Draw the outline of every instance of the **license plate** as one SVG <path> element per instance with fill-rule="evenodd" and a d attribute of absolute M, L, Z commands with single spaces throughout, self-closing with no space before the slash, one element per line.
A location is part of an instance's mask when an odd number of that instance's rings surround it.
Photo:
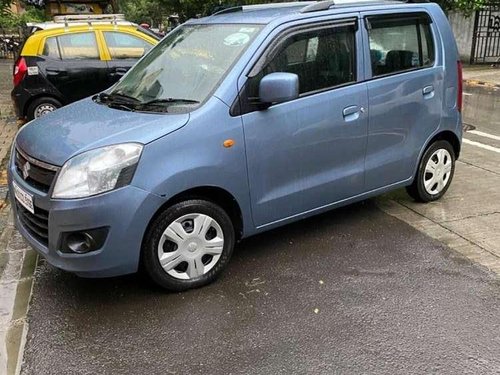
<path fill-rule="evenodd" d="M 34 214 L 33 196 L 29 194 L 23 190 L 14 182 L 13 183 L 15 199 L 25 208 L 30 212 Z"/>

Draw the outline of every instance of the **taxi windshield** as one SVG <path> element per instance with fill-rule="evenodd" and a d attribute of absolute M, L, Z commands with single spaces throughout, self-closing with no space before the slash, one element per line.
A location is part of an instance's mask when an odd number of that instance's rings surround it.
<path fill-rule="evenodd" d="M 211 94 L 233 65 L 257 35 L 262 27 L 257 25 L 231 24 L 202 24 L 198 25 L 185 25 L 166 36 L 164 40 L 138 63 L 131 70 L 109 93 L 108 98 L 127 98 L 127 103 L 131 106 L 148 106 L 147 110 L 152 110 L 156 107 L 168 109 L 172 106 L 195 106 L 205 101 Z"/>

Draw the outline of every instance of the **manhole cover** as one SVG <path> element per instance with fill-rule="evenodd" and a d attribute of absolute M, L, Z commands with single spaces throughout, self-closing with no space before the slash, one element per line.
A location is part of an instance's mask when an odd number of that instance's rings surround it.
<path fill-rule="evenodd" d="M 470 124 L 468 124 L 464 123 L 463 126 L 463 131 L 466 132 L 471 131 L 476 129 L 476 127 Z"/>

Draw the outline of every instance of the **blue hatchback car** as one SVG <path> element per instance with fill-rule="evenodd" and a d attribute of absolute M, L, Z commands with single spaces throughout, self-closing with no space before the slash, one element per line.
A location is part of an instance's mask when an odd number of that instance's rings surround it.
<path fill-rule="evenodd" d="M 136 272 L 142 265 L 153 280 L 165 288 L 177 291 L 204 285 L 214 280 L 227 265 L 237 240 L 343 205 L 405 186 L 417 201 L 428 202 L 441 198 L 450 186 L 461 145 L 462 79 L 456 44 L 446 17 L 440 8 L 432 3 L 324 1 L 283 3 L 227 9 L 209 17 L 193 20 L 175 29 L 109 90 L 61 109 L 26 125 L 17 135 L 9 169 L 9 181 L 16 225 L 23 236 L 50 264 L 85 277 L 106 277 Z"/>

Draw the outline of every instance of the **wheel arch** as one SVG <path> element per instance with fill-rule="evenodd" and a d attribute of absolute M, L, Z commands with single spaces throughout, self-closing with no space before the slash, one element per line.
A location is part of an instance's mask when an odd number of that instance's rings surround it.
<path fill-rule="evenodd" d="M 46 97 L 46 98 L 50 98 L 56 100 L 61 103 L 62 107 L 63 106 L 65 105 L 65 101 L 60 97 L 56 95 L 49 93 L 40 93 L 29 98 L 24 105 L 24 107 L 22 111 L 22 114 L 25 118 L 28 114 L 28 109 L 35 100 Z"/>
<path fill-rule="evenodd" d="M 435 135 L 429 140 L 420 157 L 421 158 L 422 156 L 429 147 L 437 141 L 442 141 L 440 140 L 448 141 L 452 146 L 455 154 L 455 158 L 458 159 L 460 155 L 461 149 L 461 143 L 457 135 L 453 132 L 449 130 L 445 130 L 440 132 Z"/>
<path fill-rule="evenodd" d="M 241 208 L 235 197 L 225 189 L 214 186 L 200 186 L 183 191 L 171 197 L 157 210 L 148 223 L 143 239 L 143 244 L 151 225 L 159 214 L 167 208 L 177 203 L 188 200 L 195 199 L 200 199 L 209 201 L 220 206 L 229 216 L 234 226 L 235 232 L 235 236 L 237 241 L 241 239 L 243 235 L 243 216 Z"/>
<path fill-rule="evenodd" d="M 408 180 L 408 184 L 411 184 L 414 180 L 419 170 L 419 167 L 422 159 L 429 147 L 436 142 L 443 140 L 448 142 L 452 145 L 454 152 L 456 161 L 459 158 L 461 150 L 461 143 L 459 138 L 455 132 L 448 130 L 444 130 L 437 133 L 430 137 L 423 148 L 421 149 L 417 159 L 416 160 L 416 164 L 414 168 L 413 176 Z"/>

